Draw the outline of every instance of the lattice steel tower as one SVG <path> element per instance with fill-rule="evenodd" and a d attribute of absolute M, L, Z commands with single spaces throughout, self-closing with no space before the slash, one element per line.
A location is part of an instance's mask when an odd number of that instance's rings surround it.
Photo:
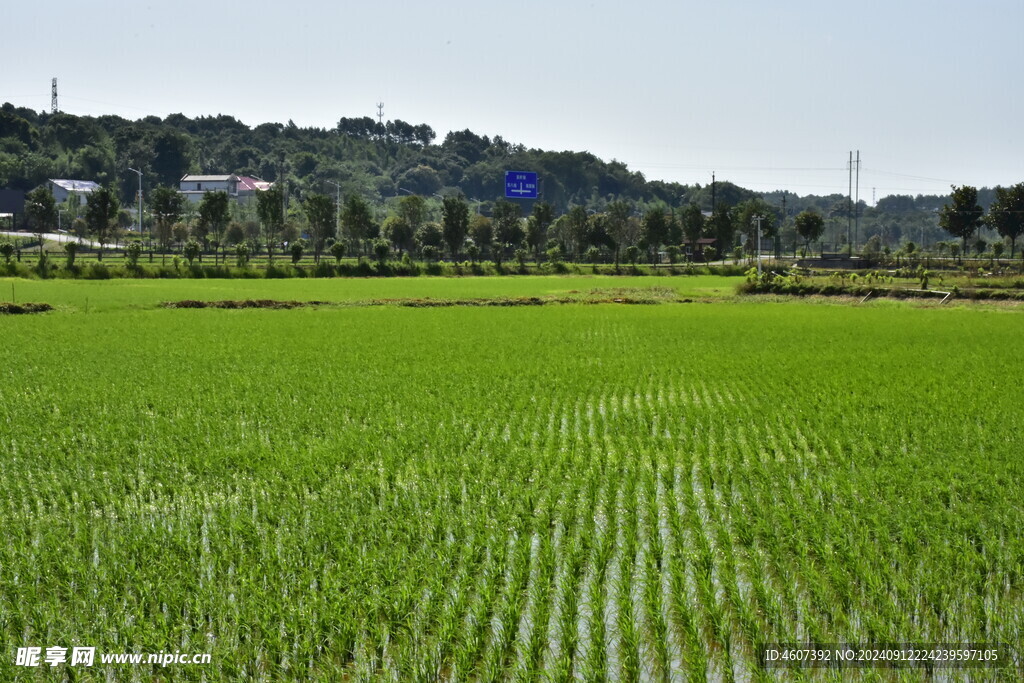
<path fill-rule="evenodd" d="M 58 112 L 58 104 L 57 83 L 57 79 L 55 76 L 52 80 L 51 89 L 51 113 L 54 114 Z"/>

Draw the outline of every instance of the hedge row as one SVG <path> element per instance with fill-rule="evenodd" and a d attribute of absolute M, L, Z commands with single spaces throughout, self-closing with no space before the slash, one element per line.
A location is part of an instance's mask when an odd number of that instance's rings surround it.
<path fill-rule="evenodd" d="M 472 276 L 494 275 L 567 274 L 631 275 L 636 276 L 697 274 L 740 275 L 744 269 L 737 266 L 682 266 L 654 269 L 647 266 L 625 266 L 586 265 L 549 262 L 534 266 L 522 266 L 515 264 L 433 262 L 429 263 L 388 262 L 384 263 L 370 262 L 334 264 L 325 260 L 314 266 L 293 265 L 282 261 L 259 268 L 224 265 L 187 264 L 169 265 L 112 265 L 96 262 L 73 266 L 50 264 L 41 267 L 12 262 L 0 264 L 0 276 L 31 278 L 51 278 L 101 280 L 127 278 L 160 279 L 192 278 L 255 279 L 357 277 Z"/>

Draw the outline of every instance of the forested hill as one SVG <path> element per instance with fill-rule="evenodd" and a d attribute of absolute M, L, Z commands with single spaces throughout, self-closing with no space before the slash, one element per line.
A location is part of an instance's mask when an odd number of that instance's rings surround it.
<path fill-rule="evenodd" d="M 641 211 L 652 205 L 680 206 L 684 200 L 711 209 L 711 188 L 647 179 L 620 162 L 602 160 L 587 152 L 542 151 L 467 130 L 448 133 L 440 143 L 429 124 L 414 125 L 398 120 L 381 124 L 372 118 L 342 118 L 334 129 L 302 128 L 293 124 L 266 123 L 251 127 L 227 115 L 191 118 L 175 113 L 163 119 L 153 116 L 133 121 L 111 115 L 95 117 L 42 113 L 8 104 L 0 106 L 0 187 L 30 190 L 49 178 L 83 179 L 117 186 L 124 200 L 132 200 L 138 177 L 127 168 L 141 169 L 147 186 L 175 186 L 185 173 L 246 175 L 277 182 L 283 166 L 291 196 L 300 198 L 308 191 L 334 193 L 327 181 L 339 183 L 343 194 L 357 193 L 373 203 L 408 192 L 428 196 L 456 191 L 484 205 L 503 195 L 504 170 L 528 170 L 540 173 L 543 197 L 561 214 L 574 204 L 602 212 L 608 202 L 622 198 Z M 716 200 L 727 207 L 760 195 L 775 206 L 781 203 L 781 192 L 761 194 L 719 180 L 715 187 Z M 787 214 L 812 206 L 827 214 L 847 210 L 844 195 L 790 197 Z M 943 196 L 887 198 L 894 213 L 931 212 L 947 200 Z M 984 190 L 978 198 L 987 206 L 989 199 Z"/>

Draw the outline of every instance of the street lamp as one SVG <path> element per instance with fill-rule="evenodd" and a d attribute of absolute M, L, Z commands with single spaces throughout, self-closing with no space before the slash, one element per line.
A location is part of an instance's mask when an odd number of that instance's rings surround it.
<path fill-rule="evenodd" d="M 139 179 L 138 200 L 138 228 L 140 239 L 142 239 L 142 233 L 143 229 L 142 224 L 142 179 L 143 175 L 141 171 L 129 167 L 128 170 L 137 174 Z"/>

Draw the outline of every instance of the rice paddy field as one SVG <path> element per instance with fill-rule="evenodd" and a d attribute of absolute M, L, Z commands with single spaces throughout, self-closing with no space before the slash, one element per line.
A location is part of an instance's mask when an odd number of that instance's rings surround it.
<path fill-rule="evenodd" d="M 1024 671 L 1024 362 L 1024 315 L 1015 307 L 938 307 L 886 301 L 864 304 L 750 300 L 731 295 L 736 279 L 698 278 L 536 278 L 446 280 L 14 282 L 17 300 L 51 302 L 53 313 L 0 317 L 0 662 L 1 680 L 586 680 L 1018 680 Z M 763 669 L 757 655 L 765 642 L 818 643 L 1003 643 L 1009 658 L 998 667 L 967 669 Z M 290 310 L 168 310 L 162 300 L 257 298 L 359 302 L 371 298 L 545 296 L 625 287 L 667 289 L 693 302 L 485 307 L 320 306 Z M 206 665 L 16 666 L 17 648 L 82 645 L 104 652 L 211 653 Z"/>

